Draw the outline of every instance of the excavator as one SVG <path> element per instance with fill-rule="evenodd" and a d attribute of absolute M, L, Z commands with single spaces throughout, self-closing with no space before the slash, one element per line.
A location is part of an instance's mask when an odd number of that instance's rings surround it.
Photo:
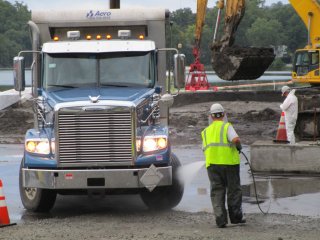
<path fill-rule="evenodd" d="M 244 47 L 234 46 L 236 31 L 245 13 L 245 0 L 217 0 L 218 13 L 214 33 L 213 42 L 211 47 L 212 53 L 212 60 L 211 60 L 213 69 L 221 79 L 230 81 L 237 80 L 255 80 L 263 74 L 273 61 L 275 57 L 273 48 L 268 48 Z M 203 64 L 200 63 L 200 50 L 201 36 L 204 24 L 207 5 L 208 0 L 198 0 L 197 3 L 196 26 L 195 33 L 195 41 L 193 50 L 193 54 L 195 58 L 195 62 L 190 67 L 188 80 L 187 81 L 186 90 L 190 89 L 201 90 L 208 89 L 208 85 L 205 76 Z M 220 23 L 221 13 L 224 8 L 225 12 L 223 34 L 219 40 L 217 39 L 218 28 Z"/>

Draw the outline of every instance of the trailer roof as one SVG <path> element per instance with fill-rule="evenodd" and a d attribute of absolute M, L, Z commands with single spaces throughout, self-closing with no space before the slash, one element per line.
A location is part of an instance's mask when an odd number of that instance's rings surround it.
<path fill-rule="evenodd" d="M 102 9 L 96 10 L 88 9 L 84 10 L 68 11 L 32 11 L 32 20 L 36 23 L 59 23 L 57 24 L 65 23 L 66 25 L 70 25 L 70 22 L 75 23 L 81 24 L 86 23 L 112 22 L 131 21 L 139 21 L 160 20 L 164 20 L 166 16 L 166 12 L 165 9 L 152 9 L 146 8 L 142 9 L 138 8 L 131 9 Z"/>
<path fill-rule="evenodd" d="M 51 42 L 45 43 L 43 46 L 42 51 L 48 53 L 94 53 L 115 52 L 144 52 L 155 50 L 155 42 L 148 40 L 98 40 L 100 41 L 92 40 L 89 41 L 87 40 L 79 41 L 71 41 Z"/>

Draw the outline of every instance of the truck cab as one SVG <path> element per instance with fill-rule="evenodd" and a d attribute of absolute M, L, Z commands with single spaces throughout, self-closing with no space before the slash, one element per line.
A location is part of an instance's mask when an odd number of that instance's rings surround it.
<path fill-rule="evenodd" d="M 169 106 L 173 100 L 172 94 L 163 94 L 166 85 L 165 72 L 165 56 L 163 51 L 175 51 L 175 80 L 177 86 L 184 84 L 184 56 L 175 49 L 165 49 L 165 26 L 167 14 L 164 10 L 146 11 L 138 10 L 133 11 L 115 9 L 106 11 L 90 10 L 71 13 L 63 12 L 48 13 L 44 12 L 33 12 L 32 19 L 29 24 L 32 33 L 33 51 L 23 51 L 14 60 L 16 90 L 20 91 L 24 89 L 24 54 L 33 53 L 32 77 L 32 89 L 34 100 L 34 128 L 27 131 L 25 139 L 25 148 L 20 170 L 20 194 L 23 205 L 28 210 L 36 212 L 49 211 L 54 205 L 57 194 L 102 194 L 130 192 L 140 194 L 143 201 L 149 208 L 158 209 L 172 208 L 180 202 L 183 194 L 183 184 L 178 177 L 178 170 L 181 165 L 177 157 L 172 153 L 167 123 Z"/>

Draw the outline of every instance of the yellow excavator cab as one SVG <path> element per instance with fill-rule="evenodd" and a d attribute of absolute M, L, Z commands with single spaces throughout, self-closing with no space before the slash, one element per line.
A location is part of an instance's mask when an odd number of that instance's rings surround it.
<path fill-rule="evenodd" d="M 293 66 L 292 77 L 295 82 L 304 83 L 309 83 L 312 85 L 319 85 L 320 83 L 320 64 L 319 66 L 320 59 L 320 49 L 301 49 L 296 51 L 293 63 Z"/>

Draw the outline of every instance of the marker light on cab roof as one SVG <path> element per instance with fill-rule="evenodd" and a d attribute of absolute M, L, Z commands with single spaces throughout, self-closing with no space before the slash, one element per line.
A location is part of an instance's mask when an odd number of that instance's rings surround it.
<path fill-rule="evenodd" d="M 102 37 L 99 33 L 96 37 L 97 40 L 101 40 L 102 38 Z"/>
<path fill-rule="evenodd" d="M 139 35 L 139 39 L 142 40 L 144 40 L 144 35 L 140 34 L 142 35 Z"/>
<path fill-rule="evenodd" d="M 112 38 L 113 37 L 109 34 L 107 34 L 106 37 L 107 40 L 111 40 Z"/>
<path fill-rule="evenodd" d="M 59 41 L 59 37 L 58 36 L 54 36 L 53 39 L 55 41 Z"/>

